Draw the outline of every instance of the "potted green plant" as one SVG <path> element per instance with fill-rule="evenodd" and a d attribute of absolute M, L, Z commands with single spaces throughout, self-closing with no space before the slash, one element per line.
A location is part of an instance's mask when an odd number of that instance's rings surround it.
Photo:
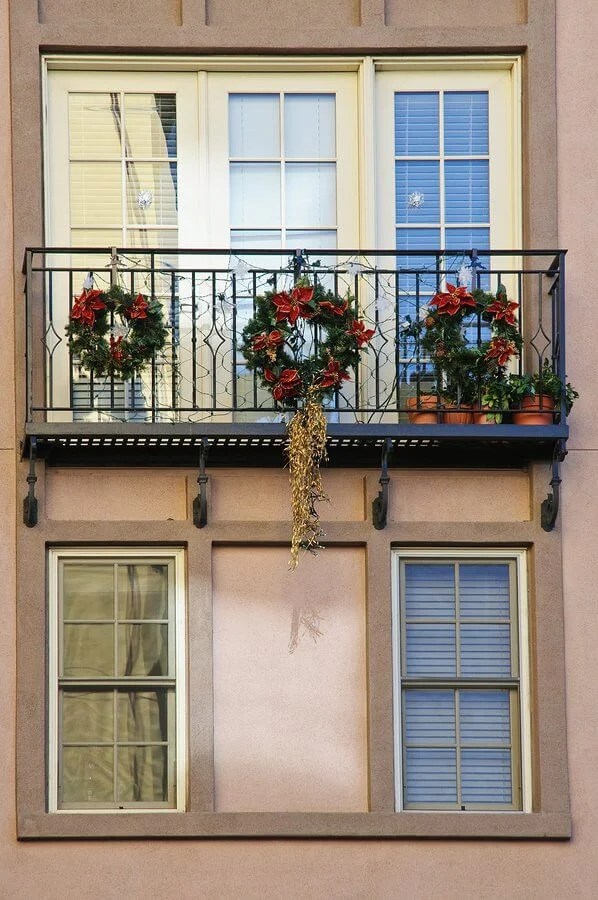
<path fill-rule="evenodd" d="M 509 379 L 502 373 L 486 380 L 481 387 L 481 394 L 480 399 L 481 409 L 474 412 L 474 424 L 500 424 L 503 420 L 505 413 L 509 408 L 511 397 Z"/>
<path fill-rule="evenodd" d="M 564 383 L 561 379 L 553 370 L 548 359 L 544 359 L 541 371 L 533 374 L 511 375 L 509 381 L 510 399 L 513 406 L 520 406 L 519 410 L 513 413 L 513 423 L 520 425 L 541 425 L 553 423 L 555 406 L 559 404 L 564 396 L 566 416 L 570 413 L 573 404 L 579 395 L 569 382 Z"/>

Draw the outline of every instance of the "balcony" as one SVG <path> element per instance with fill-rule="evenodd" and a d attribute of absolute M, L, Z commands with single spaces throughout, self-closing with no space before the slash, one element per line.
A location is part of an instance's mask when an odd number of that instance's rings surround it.
<path fill-rule="evenodd" d="M 435 370 L 414 330 L 433 294 L 446 283 L 468 278 L 472 288 L 493 292 L 503 283 L 510 299 L 518 304 L 516 326 L 523 342 L 513 372 L 539 373 L 546 359 L 551 370 L 565 382 L 564 312 L 564 251 L 477 251 L 466 250 L 356 251 L 205 250 L 126 248 L 44 248 L 26 250 L 26 416 L 24 450 L 57 464 L 197 465 L 199 448 L 209 452 L 210 465 L 281 465 L 288 411 L 282 410 L 247 367 L 240 351 L 242 330 L 255 309 L 255 298 L 267 290 L 287 290 L 302 276 L 344 297 L 348 291 L 356 298 L 361 318 L 375 333 L 353 377 L 327 404 L 330 465 L 379 465 L 382 451 L 393 454 L 393 464 L 460 466 L 519 466 L 533 459 L 551 459 L 557 451 L 562 455 L 568 432 L 563 395 L 549 425 L 513 425 L 514 404 L 505 410 L 501 424 L 454 424 L 448 414 L 444 423 L 416 424 L 409 420 L 408 401 L 430 390 Z M 134 295 L 140 292 L 161 302 L 168 330 L 166 346 L 139 375 L 124 381 L 87 372 L 69 350 L 65 331 L 73 301 L 86 280 L 101 290 L 117 284 Z M 488 339 L 488 327 L 478 313 L 463 325 L 473 347 Z M 479 411 L 483 399 L 479 390 L 473 404 Z"/>

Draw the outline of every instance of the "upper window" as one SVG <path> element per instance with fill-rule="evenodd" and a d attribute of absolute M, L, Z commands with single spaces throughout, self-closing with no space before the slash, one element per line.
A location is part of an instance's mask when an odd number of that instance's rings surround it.
<path fill-rule="evenodd" d="M 525 679 L 526 651 L 520 638 L 522 557 L 494 552 L 488 557 L 470 554 L 456 557 L 443 552 L 425 551 L 420 554 L 398 554 L 396 571 L 398 598 L 395 607 L 395 667 L 397 682 L 396 712 L 397 760 L 397 805 L 404 809 L 493 809 L 520 810 L 525 808 L 522 774 L 527 731 L 527 698 L 521 686 Z"/>
<path fill-rule="evenodd" d="M 50 668 L 52 675 L 50 702 L 50 808 L 56 810 L 89 809 L 182 809 L 184 795 L 182 726 L 184 702 L 181 552 L 66 550 L 51 552 L 52 590 L 50 604 L 51 639 Z"/>

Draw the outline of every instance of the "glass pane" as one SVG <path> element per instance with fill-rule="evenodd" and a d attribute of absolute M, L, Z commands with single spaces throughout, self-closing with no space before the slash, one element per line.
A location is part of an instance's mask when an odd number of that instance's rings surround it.
<path fill-rule="evenodd" d="M 118 614 L 120 619 L 168 619 L 168 566 L 161 564 L 123 564 L 118 566 Z"/>
<path fill-rule="evenodd" d="M 488 92 L 445 92 L 444 97 L 444 148 L 446 156 L 457 155 L 475 155 L 488 154 Z"/>
<path fill-rule="evenodd" d="M 280 204 L 280 165 L 269 163 L 230 163 L 230 211 L 232 227 L 251 228 L 281 226 Z"/>
<path fill-rule="evenodd" d="M 118 801 L 123 802 L 163 802 L 168 800 L 168 756 L 166 747 L 125 747 L 119 746 L 117 751 L 118 755 L 117 771 L 118 781 Z"/>
<path fill-rule="evenodd" d="M 461 755 L 462 802 L 479 803 L 512 803 L 512 793 L 511 754 L 509 750 L 493 749 L 463 749 Z"/>
<path fill-rule="evenodd" d="M 460 626 L 461 652 L 461 675 L 466 676 L 509 676 L 511 672 L 510 633 L 509 625 L 480 625 L 468 624 Z"/>
<path fill-rule="evenodd" d="M 152 692 L 145 690 L 125 692 L 118 692 L 117 697 L 117 729 L 118 741 L 133 742 L 146 742 L 167 741 L 168 735 L 168 701 L 169 693 L 166 689 Z"/>
<path fill-rule="evenodd" d="M 509 566 L 505 564 L 491 565 L 469 565 L 461 564 L 459 573 L 460 587 L 460 617 L 493 618 L 510 618 L 510 579 Z"/>
<path fill-rule="evenodd" d="M 128 157 L 156 158 L 177 157 L 176 106 L 176 97 L 175 93 L 161 94 L 125 94 L 125 150 Z"/>
<path fill-rule="evenodd" d="M 280 100 L 278 94 L 230 94 L 229 99 L 229 155 L 234 158 L 280 157 Z"/>
<path fill-rule="evenodd" d="M 118 625 L 118 674 L 124 676 L 159 676 L 168 675 L 168 625 L 144 624 L 142 625 Z"/>
<path fill-rule="evenodd" d="M 292 158 L 332 158 L 336 156 L 336 139 L 335 94 L 285 94 L 285 156 Z"/>
<path fill-rule="evenodd" d="M 62 674 L 67 677 L 90 678 L 114 675 L 114 626 L 110 624 L 77 624 L 79 625 L 64 625 L 63 670 Z"/>
<path fill-rule="evenodd" d="M 409 690 L 404 691 L 405 705 L 405 737 L 408 743 L 421 743 L 434 744 L 455 742 L 455 692 L 451 690 L 434 691 L 430 690 Z"/>
<path fill-rule="evenodd" d="M 81 742 L 112 742 L 114 738 L 114 726 L 113 691 L 92 692 L 80 691 L 75 692 L 65 691 L 62 695 L 62 743 Z"/>
<path fill-rule="evenodd" d="M 462 223 L 489 222 L 489 160 L 451 160 L 445 162 L 445 216 L 448 223 Z"/>
<path fill-rule="evenodd" d="M 437 625 L 415 625 L 406 625 L 406 651 L 407 659 L 406 663 L 407 675 L 437 676 L 452 676 L 456 674 L 456 657 L 455 626 L 447 624 Z"/>
<path fill-rule="evenodd" d="M 511 730 L 510 725 L 510 691 L 473 691 L 460 690 L 460 737 L 462 742 L 510 743 Z"/>
<path fill-rule="evenodd" d="M 457 799 L 456 754 L 455 749 L 433 749 L 411 748 L 406 750 L 405 797 L 406 803 L 455 803 Z"/>
<path fill-rule="evenodd" d="M 336 165 L 332 163 L 292 163 L 286 165 L 286 223 L 288 227 L 331 226 L 336 225 Z"/>
<path fill-rule="evenodd" d="M 396 177 L 396 220 L 398 224 L 409 223 L 436 223 L 440 221 L 439 169 L 439 161 L 397 161 L 395 165 Z"/>
<path fill-rule="evenodd" d="M 62 802 L 67 803 L 79 803 L 110 802 L 114 800 L 113 791 L 113 763 L 114 755 L 112 747 L 64 747 L 62 753 Z"/>
<path fill-rule="evenodd" d="M 455 574 L 453 565 L 413 564 L 406 564 L 405 570 L 406 614 L 408 618 L 438 618 L 455 616 Z"/>
<path fill-rule="evenodd" d="M 70 202 L 72 226 L 117 226 L 122 224 L 122 172 L 120 162 L 72 162 L 70 166 Z"/>
<path fill-rule="evenodd" d="M 126 166 L 127 188 L 127 213 L 128 225 L 177 225 L 177 163 L 148 162 L 144 163 L 128 162 Z"/>
<path fill-rule="evenodd" d="M 63 619 L 114 619 L 114 568 L 112 564 L 70 563 L 65 563 L 63 567 L 62 591 L 63 601 Z"/>
<path fill-rule="evenodd" d="M 72 260 L 74 265 L 96 273 L 96 286 L 109 288 L 109 275 L 106 271 L 106 266 L 109 262 L 110 248 L 123 245 L 123 235 L 122 228 L 94 228 L 71 228 L 71 246 L 82 248 L 106 248 L 102 254 L 94 254 L 84 253 L 73 255 Z M 84 273 L 79 273 L 75 277 L 74 288 L 78 294 L 83 285 Z M 81 279 L 77 285 L 77 278 Z"/>
<path fill-rule="evenodd" d="M 109 93 L 69 93 L 69 122 L 70 156 L 75 159 L 112 159 L 121 157 L 121 126 L 120 93 Z"/>
<path fill-rule="evenodd" d="M 423 270 L 424 274 L 417 278 L 416 274 L 399 274 L 398 283 L 398 291 L 415 291 L 418 283 L 420 292 L 428 291 L 432 293 L 436 292 L 437 280 L 436 273 L 437 259 L 434 255 L 426 256 L 411 254 L 397 256 L 397 266 L 404 269 Z M 437 250 L 441 248 L 440 228 L 397 228 L 396 235 L 396 245 L 398 250 Z"/>
<path fill-rule="evenodd" d="M 435 155 L 439 153 L 439 110 L 438 93 L 434 92 L 426 93 L 412 93 L 400 92 L 395 94 L 395 154 L 399 156 L 414 155 Z"/>
<path fill-rule="evenodd" d="M 335 249 L 337 245 L 337 232 L 334 230 L 289 230 L 287 234 L 286 246 L 290 248 L 303 249 Z M 331 266 L 335 264 L 336 257 L 326 256 L 321 261 L 323 266 Z"/>
<path fill-rule="evenodd" d="M 178 248 L 178 230 L 175 228 L 167 228 L 155 229 L 149 228 L 137 229 L 128 227 L 126 234 L 126 240 L 127 246 L 143 248 Z M 162 266 L 165 262 L 171 266 L 178 266 L 179 259 L 178 255 L 170 254 L 168 256 L 162 255 L 155 260 L 157 266 Z M 147 261 L 148 265 L 150 261 L 148 257 Z M 141 262 L 145 266 L 145 260 Z"/>

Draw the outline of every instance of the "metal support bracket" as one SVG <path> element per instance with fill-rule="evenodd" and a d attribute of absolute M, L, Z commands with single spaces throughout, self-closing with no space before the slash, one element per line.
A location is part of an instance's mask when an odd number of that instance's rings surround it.
<path fill-rule="evenodd" d="M 541 526 L 545 531 L 549 532 L 554 529 L 559 510 L 560 502 L 560 487 L 562 480 L 560 476 L 560 464 L 564 459 L 567 452 L 563 441 L 558 441 L 555 446 L 552 463 L 552 475 L 550 483 L 551 490 L 541 504 Z"/>
<path fill-rule="evenodd" d="M 207 510 L 207 486 L 209 481 L 209 477 L 206 473 L 205 468 L 208 451 L 208 445 L 206 440 L 202 439 L 199 454 L 199 472 L 197 480 L 199 491 L 193 502 L 193 524 L 198 528 L 202 528 L 206 526 L 208 521 Z"/>
<path fill-rule="evenodd" d="M 34 527 L 38 522 L 38 501 L 35 495 L 35 485 L 37 481 L 36 469 L 37 447 L 37 438 L 32 436 L 29 445 L 29 472 L 26 479 L 29 487 L 28 494 L 23 501 L 23 520 L 25 525 L 30 528 Z"/>
<path fill-rule="evenodd" d="M 393 448 L 393 444 L 391 440 L 387 438 L 384 443 L 382 451 L 381 466 L 381 472 L 379 481 L 381 488 L 377 496 L 372 503 L 372 513 L 373 525 L 376 530 L 381 530 L 386 527 L 389 507 L 389 486 L 390 478 L 388 474 L 388 460 Z"/>

